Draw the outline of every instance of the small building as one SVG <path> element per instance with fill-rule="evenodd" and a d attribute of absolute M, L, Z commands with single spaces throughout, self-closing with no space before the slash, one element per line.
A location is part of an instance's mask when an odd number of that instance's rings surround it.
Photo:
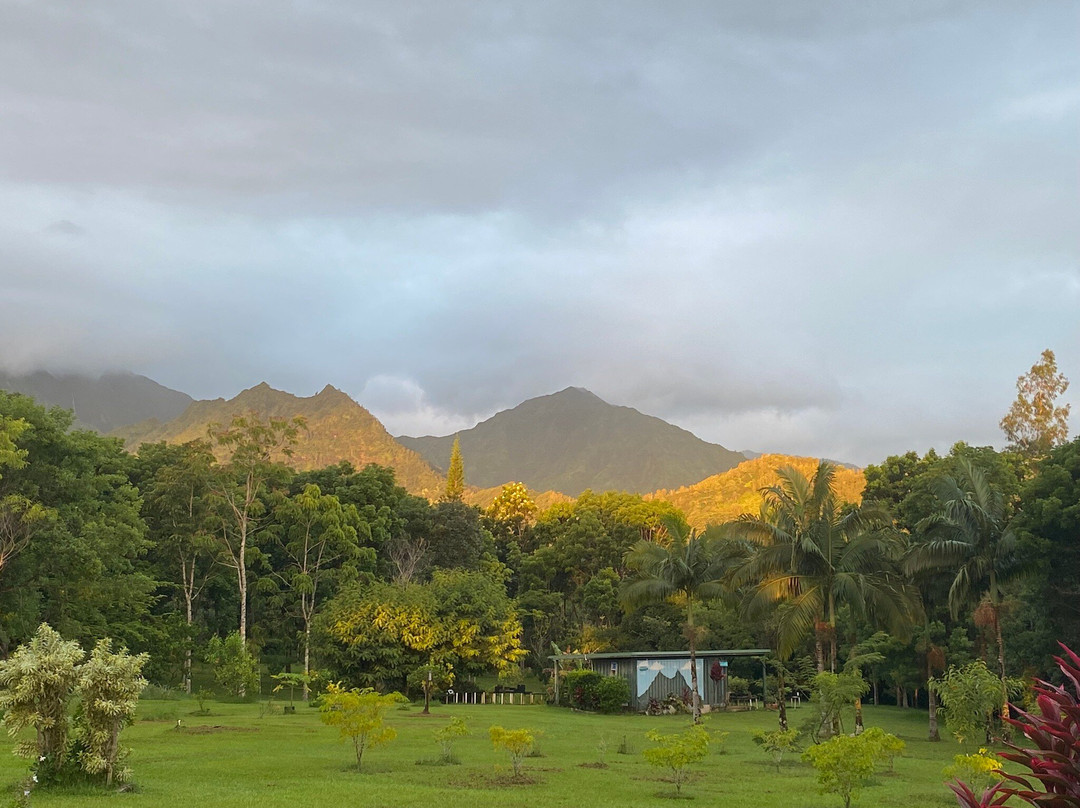
<path fill-rule="evenodd" d="M 558 702 L 559 677 L 561 672 L 578 667 L 589 669 L 606 676 L 620 676 L 628 681 L 631 697 L 630 706 L 640 711 L 645 711 L 651 700 L 662 701 L 671 695 L 681 698 L 691 691 L 690 655 L 688 651 L 652 651 L 648 652 L 611 652 L 588 654 L 561 654 L 548 657 L 554 662 L 556 702 Z M 727 670 L 730 659 L 738 657 L 765 658 L 773 653 L 768 649 L 739 649 L 735 650 L 704 650 L 696 653 L 699 694 L 703 704 L 719 706 L 727 703 Z M 762 680 L 764 685 L 766 669 L 762 660 Z"/>

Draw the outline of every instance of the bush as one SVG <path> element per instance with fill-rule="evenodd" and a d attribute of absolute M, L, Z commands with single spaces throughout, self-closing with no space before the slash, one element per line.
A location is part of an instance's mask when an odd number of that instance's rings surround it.
<path fill-rule="evenodd" d="M 981 794 L 1002 779 L 1001 762 L 985 748 L 980 748 L 977 753 L 955 755 L 953 764 L 944 768 L 943 773 L 947 781 L 958 780 L 965 782 L 976 794 Z"/>
<path fill-rule="evenodd" d="M 258 688 L 259 680 L 258 662 L 245 645 L 238 632 L 232 632 L 225 640 L 217 636 L 213 637 L 207 647 L 206 661 L 213 665 L 215 678 L 221 686 L 234 695 L 244 697 Z"/>
<path fill-rule="evenodd" d="M 597 710 L 604 713 L 612 713 L 621 711 L 628 703 L 630 699 L 630 690 L 629 683 L 621 676 L 603 677 L 596 687 Z"/>
<path fill-rule="evenodd" d="M 35 729 L 35 740 L 21 742 L 16 749 L 17 754 L 34 759 L 34 776 L 43 783 L 100 777 L 107 785 L 126 778 L 128 771 L 119 767 L 127 752 L 119 743 L 120 731 L 131 722 L 146 681 L 140 674 L 148 656 L 132 656 L 125 650 L 113 654 L 108 638 L 99 642 L 88 660 L 79 665 L 85 654 L 76 641 L 65 641 L 48 624 L 42 624 L 31 641 L 17 649 L 10 659 L 0 664 L 0 705 L 9 734 L 15 736 L 25 729 Z M 80 705 L 73 725 L 67 710 L 74 698 Z"/>
<path fill-rule="evenodd" d="M 604 676 L 596 671 L 581 669 L 567 672 L 560 684 L 560 705 L 585 710 L 609 713 L 621 711 L 630 699 L 630 685 L 622 676 Z"/>
<path fill-rule="evenodd" d="M 801 756 L 817 770 L 819 787 L 822 793 L 836 793 L 844 800 L 845 808 L 850 808 L 852 800 L 857 799 L 860 789 L 872 775 L 877 754 L 877 746 L 872 739 L 868 741 L 864 735 L 857 736 L 838 735 L 823 743 L 810 747 Z"/>

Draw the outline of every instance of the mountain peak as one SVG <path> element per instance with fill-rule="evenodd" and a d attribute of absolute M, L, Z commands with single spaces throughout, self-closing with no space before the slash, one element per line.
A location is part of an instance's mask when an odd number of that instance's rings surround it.
<path fill-rule="evenodd" d="M 704 441 L 685 430 L 626 406 L 612 405 L 583 387 L 568 387 L 558 392 L 530 399 L 459 433 L 466 470 L 466 482 L 482 487 L 498 486 L 513 478 L 538 491 L 552 490 L 575 497 L 586 489 L 642 492 L 688 485 L 734 466 L 745 458 L 721 446 Z M 435 469 L 445 469 L 455 435 L 439 437 L 399 438 L 401 443 L 419 452 Z"/>

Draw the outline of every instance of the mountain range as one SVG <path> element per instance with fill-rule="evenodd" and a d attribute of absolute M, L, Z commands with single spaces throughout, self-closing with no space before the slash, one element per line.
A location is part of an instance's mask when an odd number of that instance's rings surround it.
<path fill-rule="evenodd" d="M 57 374 L 41 371 L 25 374 L 6 373 L 0 369 L 0 389 L 32 396 L 40 403 L 72 410 L 75 416 L 75 425 L 80 428 L 89 428 L 105 433 L 126 425 L 152 418 L 167 421 L 179 416 L 194 400 L 186 394 L 163 386 L 144 376 L 123 372 L 92 376 L 73 374 Z"/>
<path fill-rule="evenodd" d="M 818 461 L 781 455 L 756 455 L 751 460 L 662 420 L 630 408 L 610 404 L 583 388 L 571 387 L 556 393 L 531 399 L 459 433 L 467 483 L 466 500 L 486 507 L 508 481 L 524 482 L 541 506 L 569 499 L 587 489 L 628 491 L 671 501 L 698 527 L 758 509 L 760 487 L 774 483 L 778 466 L 792 465 L 809 475 Z M 75 409 L 77 424 L 122 438 L 129 449 L 136 452 L 141 443 L 163 441 L 178 443 L 205 437 L 211 424 L 227 424 L 235 415 L 254 412 L 264 417 L 304 417 L 306 424 L 290 461 L 297 469 L 312 469 L 345 460 L 360 468 L 371 462 L 394 468 L 399 483 L 412 493 L 435 499 L 442 493 L 454 435 L 393 438 L 377 418 L 342 391 L 328 385 L 315 396 L 301 397 L 260 384 L 231 398 L 197 401 L 142 376 L 122 372 L 95 377 L 38 373 L 19 376 L 0 373 L 0 388 L 30 394 L 45 404 Z M 856 503 L 861 495 L 862 474 L 842 467 L 836 474 L 843 498 Z"/>
<path fill-rule="evenodd" d="M 205 437 L 210 424 L 228 424 L 234 415 L 253 412 L 265 417 L 289 418 L 300 416 L 306 420 L 306 429 L 302 430 L 290 461 L 291 465 L 302 470 L 324 467 L 345 460 L 358 468 L 373 463 L 394 468 L 398 482 L 411 492 L 435 499 L 441 492 L 445 482 L 418 454 L 397 442 L 371 413 L 340 390 L 328 385 L 315 396 L 299 397 L 261 383 L 228 400 L 222 398 L 193 402 L 180 416 L 165 423 L 152 419 L 124 427 L 111 433 L 122 438 L 129 449 L 134 450 L 142 443 L 165 441 L 179 443 Z"/>
<path fill-rule="evenodd" d="M 646 493 L 657 489 L 685 486 L 731 468 L 743 461 L 743 456 L 724 447 L 704 441 L 687 431 L 630 407 L 611 405 L 586 389 L 570 387 L 559 392 L 528 400 L 453 436 L 398 437 L 402 444 L 415 450 L 435 468 L 445 474 L 455 437 L 459 438 L 468 483 L 486 488 L 514 480 L 538 491 L 554 490 L 575 497 L 587 489 Z"/>

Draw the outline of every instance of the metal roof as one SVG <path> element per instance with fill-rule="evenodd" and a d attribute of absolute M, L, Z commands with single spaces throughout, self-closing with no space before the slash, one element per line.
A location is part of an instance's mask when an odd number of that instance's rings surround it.
<path fill-rule="evenodd" d="M 581 653 L 552 655 L 547 658 L 554 660 L 624 659 L 646 659 L 689 658 L 689 651 L 652 651 L 650 652 L 609 652 L 585 654 Z M 697 657 L 713 656 L 726 657 L 749 656 L 764 656 L 773 654 L 772 649 L 728 649 L 724 650 L 702 650 L 694 652 Z"/>

